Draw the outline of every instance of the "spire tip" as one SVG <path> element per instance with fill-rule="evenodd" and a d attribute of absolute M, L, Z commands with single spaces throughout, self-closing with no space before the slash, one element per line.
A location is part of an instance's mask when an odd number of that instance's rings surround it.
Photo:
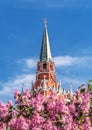
<path fill-rule="evenodd" d="M 46 26 L 47 22 L 46 18 L 44 18 L 44 19 L 44 23 Z"/>

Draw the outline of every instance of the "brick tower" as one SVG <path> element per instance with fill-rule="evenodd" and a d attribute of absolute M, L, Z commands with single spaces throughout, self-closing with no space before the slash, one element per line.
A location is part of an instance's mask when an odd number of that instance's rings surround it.
<path fill-rule="evenodd" d="M 39 60 L 37 64 L 36 79 L 35 83 L 33 85 L 32 90 L 34 94 L 39 93 L 41 93 L 47 96 L 50 94 L 51 94 L 52 91 L 58 93 L 59 93 L 59 89 L 60 85 L 56 82 L 56 78 L 55 67 L 54 63 L 52 59 L 49 40 L 47 28 L 46 18 L 44 21 L 44 29 L 42 43 L 41 49 L 40 56 Z"/>

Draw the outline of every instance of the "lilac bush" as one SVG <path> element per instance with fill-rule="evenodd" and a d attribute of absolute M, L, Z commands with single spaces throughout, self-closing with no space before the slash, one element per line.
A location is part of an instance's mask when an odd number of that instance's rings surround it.
<path fill-rule="evenodd" d="M 74 94 L 70 96 L 69 100 L 67 100 L 67 97 L 57 97 L 55 93 L 53 93 L 48 97 L 43 96 L 45 95 L 38 94 L 33 96 L 29 90 L 24 91 L 26 92 L 20 93 L 17 91 L 14 92 L 15 103 L 14 106 L 10 100 L 6 105 L 2 103 L 0 103 L 0 130 L 43 130 L 90 130 L 90 120 L 89 116 L 90 104 L 89 92 L 83 87 L 79 88 Z"/>

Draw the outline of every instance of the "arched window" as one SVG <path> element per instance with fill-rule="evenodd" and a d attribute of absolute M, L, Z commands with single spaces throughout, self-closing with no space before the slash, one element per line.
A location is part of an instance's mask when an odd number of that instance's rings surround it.
<path fill-rule="evenodd" d="M 45 62 L 43 65 L 43 69 L 47 69 L 47 64 Z"/>

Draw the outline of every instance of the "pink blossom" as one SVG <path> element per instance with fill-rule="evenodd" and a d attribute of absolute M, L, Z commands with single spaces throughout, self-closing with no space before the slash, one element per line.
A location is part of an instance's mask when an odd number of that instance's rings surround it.
<path fill-rule="evenodd" d="M 16 90 L 14 93 L 15 100 L 15 104 L 13 106 L 12 101 L 10 101 L 6 104 L 0 103 L 0 130 L 5 130 L 3 129 L 9 128 L 12 130 L 43 130 L 41 129 L 48 130 L 90 130 L 90 120 L 89 116 L 90 104 L 90 97 L 88 91 L 82 87 L 76 91 L 74 95 L 73 94 L 71 99 L 70 97 L 70 101 L 68 104 L 67 101 L 63 98 L 65 97 L 56 98 L 56 97 L 55 93 L 51 93 L 51 94 L 48 98 L 43 95 L 39 94 L 38 94 L 34 96 L 31 95 L 29 90 L 24 91 L 26 92 L 20 93 Z"/>

